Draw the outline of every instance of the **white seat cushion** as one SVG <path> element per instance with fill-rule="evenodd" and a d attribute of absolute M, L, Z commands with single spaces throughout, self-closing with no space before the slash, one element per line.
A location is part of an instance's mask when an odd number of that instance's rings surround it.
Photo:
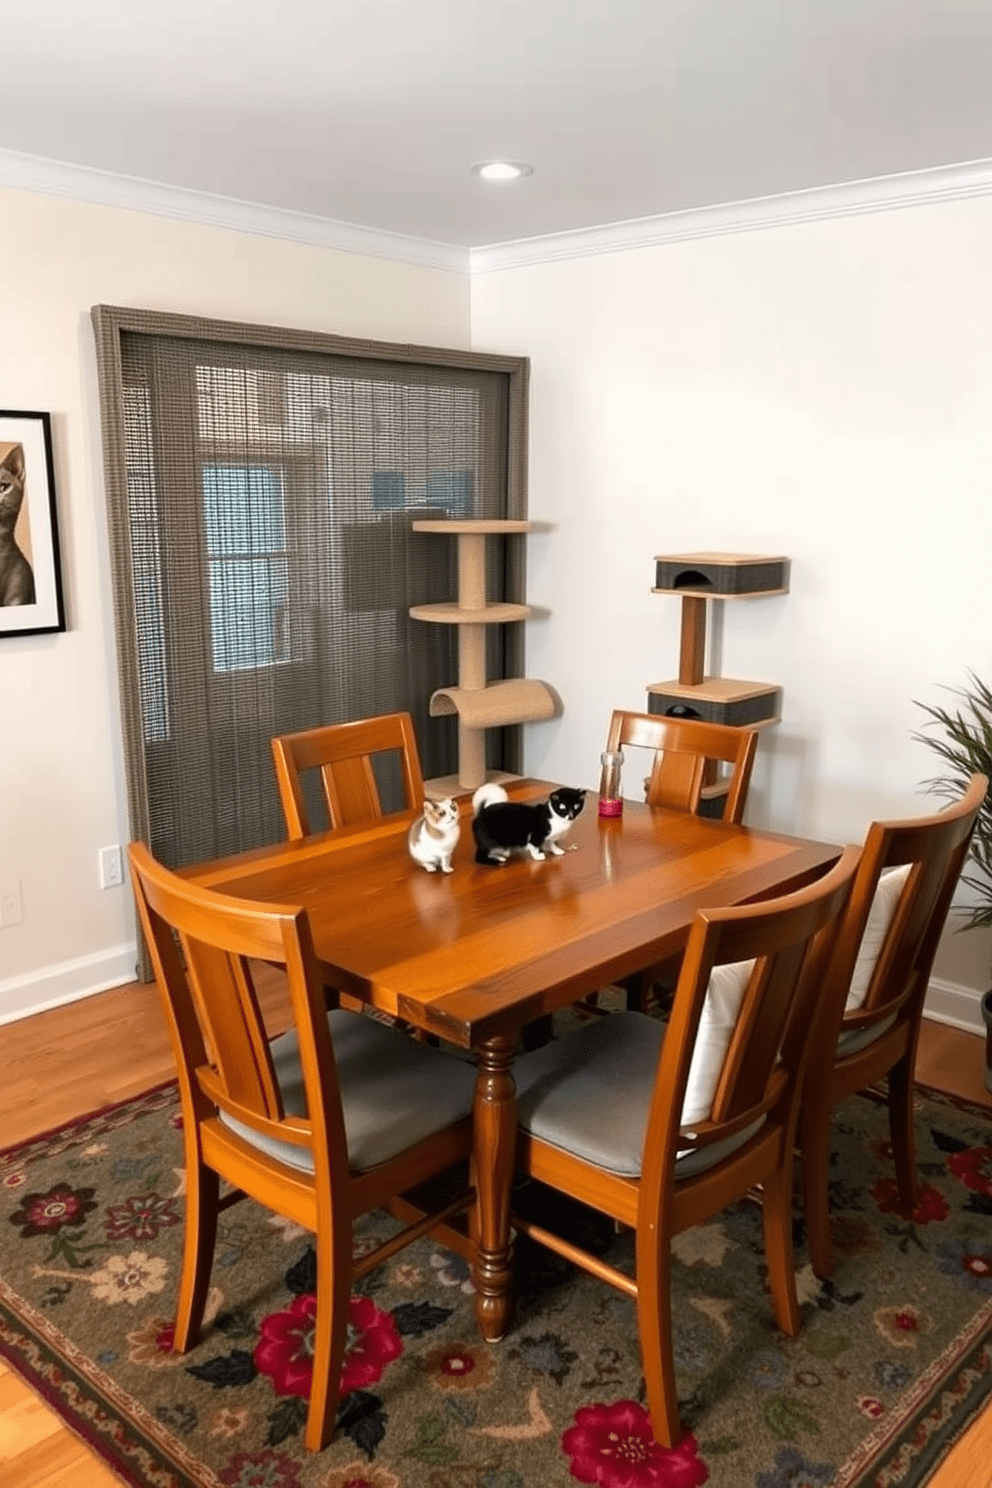
<path fill-rule="evenodd" d="M 350 1166 L 358 1172 L 377 1166 L 471 1113 L 476 1075 L 473 1066 L 363 1015 L 335 1009 L 327 1017 L 334 1044 Z M 273 1041 L 270 1049 L 287 1116 L 306 1116 L 307 1110 L 296 1032 L 291 1030 Z M 259 1135 L 242 1123 L 222 1114 L 220 1120 L 252 1145 L 290 1166 L 306 1171 L 314 1170 L 310 1154 L 304 1149 Z"/>
<path fill-rule="evenodd" d="M 640 1175 L 648 1116 L 664 1028 L 658 1020 L 629 1011 L 599 1019 L 518 1059 L 515 1066 L 519 1125 L 534 1136 L 609 1171 L 634 1178 Z M 757 1122 L 734 1138 L 699 1152 L 688 1152 L 676 1161 L 676 1175 L 682 1178 L 712 1165 L 749 1139 L 762 1123 Z"/>
<path fill-rule="evenodd" d="M 882 872 L 880 876 L 866 924 L 850 984 L 845 1006 L 848 1011 L 860 1008 L 864 1002 L 875 966 L 887 933 L 895 914 L 912 865 L 908 864 Z"/>

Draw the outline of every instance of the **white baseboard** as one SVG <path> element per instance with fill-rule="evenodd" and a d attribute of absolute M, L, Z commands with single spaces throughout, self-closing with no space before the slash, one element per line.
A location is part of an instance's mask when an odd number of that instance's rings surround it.
<path fill-rule="evenodd" d="M 109 949 L 96 955 L 48 967 L 38 972 L 0 982 L 0 1025 L 81 999 L 94 994 L 135 980 L 138 951 L 134 942 Z"/>
<path fill-rule="evenodd" d="M 982 993 L 974 989 L 938 979 L 930 979 L 924 1007 L 924 1017 L 967 1031 L 985 1035 L 986 1030 L 981 1008 Z"/>

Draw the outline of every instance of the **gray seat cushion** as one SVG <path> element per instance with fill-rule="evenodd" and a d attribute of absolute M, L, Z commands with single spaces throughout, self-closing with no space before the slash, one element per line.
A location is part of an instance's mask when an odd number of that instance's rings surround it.
<path fill-rule="evenodd" d="M 873 1043 L 894 1024 L 896 1015 L 893 1014 L 876 1024 L 850 1030 L 846 1033 L 842 1032 L 838 1037 L 837 1046 L 838 1056 L 850 1056 Z"/>
<path fill-rule="evenodd" d="M 362 1172 L 386 1161 L 472 1112 L 475 1075 L 473 1066 L 363 1015 L 336 1009 L 328 1014 L 338 1070 L 350 1167 Z M 271 1052 L 287 1115 L 305 1116 L 307 1111 L 296 1031 L 291 1030 L 271 1042 Z M 312 1172 L 311 1155 L 302 1148 L 261 1136 L 233 1118 L 221 1115 L 222 1122 L 257 1148 L 295 1168 Z"/>
<path fill-rule="evenodd" d="M 648 1116 L 664 1029 L 660 1021 L 631 1011 L 601 1018 L 516 1060 L 515 1068 L 519 1126 L 542 1140 L 610 1172 L 630 1177 L 640 1176 Z M 747 1142 L 761 1124 L 759 1120 L 737 1136 L 698 1152 L 688 1151 L 676 1160 L 676 1176 L 685 1177 L 715 1164 L 731 1151 Z"/>

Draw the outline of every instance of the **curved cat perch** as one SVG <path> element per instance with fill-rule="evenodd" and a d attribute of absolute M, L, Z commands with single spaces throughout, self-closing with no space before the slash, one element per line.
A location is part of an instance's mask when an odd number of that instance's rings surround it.
<path fill-rule="evenodd" d="M 558 697 L 547 683 L 516 678 L 487 683 L 485 672 L 485 627 L 527 619 L 531 612 L 527 605 L 512 603 L 487 603 L 485 579 L 485 539 L 490 536 L 526 533 L 532 525 L 524 520 L 451 519 L 413 521 L 414 532 L 454 534 L 458 543 L 458 603 L 431 604 L 411 607 L 410 617 L 429 623 L 459 626 L 459 684 L 435 691 L 430 701 L 431 716 L 458 715 L 459 763 L 456 785 L 449 779 L 431 784 L 444 793 L 474 790 L 486 780 L 485 755 L 485 729 L 553 717 L 560 709 Z"/>

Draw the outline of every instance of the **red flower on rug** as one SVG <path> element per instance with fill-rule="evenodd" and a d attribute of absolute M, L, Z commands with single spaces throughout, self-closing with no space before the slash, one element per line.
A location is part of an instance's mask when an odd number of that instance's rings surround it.
<path fill-rule="evenodd" d="M 898 1307 L 892 1307 L 881 1309 L 875 1313 L 876 1325 L 881 1333 L 892 1346 L 900 1348 L 915 1348 L 920 1337 L 930 1332 L 932 1324 L 928 1315 L 917 1309 L 914 1305 L 908 1303 Z"/>
<path fill-rule="evenodd" d="M 8 1217 L 10 1223 L 21 1226 L 20 1233 L 23 1238 L 54 1233 L 66 1226 L 78 1227 L 84 1224 L 89 1213 L 98 1207 L 93 1197 L 95 1190 L 91 1187 L 75 1189 L 64 1183 L 59 1183 L 45 1193 L 27 1193 L 21 1199 L 19 1209 Z"/>
<path fill-rule="evenodd" d="M 400 1488 L 400 1481 L 394 1474 L 376 1466 L 371 1466 L 358 1460 L 342 1468 L 332 1470 L 328 1476 L 320 1481 L 318 1488 Z"/>
<path fill-rule="evenodd" d="M 580 1482 L 600 1484 L 602 1488 L 698 1488 L 709 1479 L 709 1470 L 697 1454 L 695 1438 L 688 1433 L 677 1448 L 667 1449 L 654 1440 L 648 1412 L 633 1400 L 621 1400 L 611 1405 L 582 1406 L 575 1414 L 575 1424 L 562 1436 L 562 1448 L 571 1458 L 571 1475 Z"/>
<path fill-rule="evenodd" d="M 256 1367 L 271 1378 L 277 1394 L 309 1397 L 313 1368 L 313 1338 L 316 1316 L 316 1295 L 305 1294 L 296 1297 L 287 1309 L 264 1317 L 261 1324 L 261 1337 L 252 1355 Z M 391 1314 L 380 1310 L 368 1297 L 352 1297 L 349 1302 L 348 1335 L 340 1383 L 341 1396 L 379 1381 L 386 1365 L 404 1351 Z"/>
<path fill-rule="evenodd" d="M 490 1384 L 494 1370 L 491 1348 L 484 1345 L 480 1347 L 460 1342 L 446 1344 L 428 1353 L 423 1363 L 424 1371 L 434 1387 L 442 1391 L 471 1391 L 484 1388 Z"/>
<path fill-rule="evenodd" d="M 911 1218 L 914 1223 L 923 1225 L 931 1222 L 944 1220 L 949 1212 L 949 1206 L 943 1195 L 931 1185 L 922 1185 L 919 1202 L 909 1216 L 900 1200 L 896 1180 L 887 1178 L 876 1183 L 871 1192 L 880 1212 L 884 1214 L 894 1213 L 903 1218 Z"/>
<path fill-rule="evenodd" d="M 966 1149 L 952 1154 L 946 1161 L 949 1169 L 968 1189 L 992 1198 L 992 1147 L 979 1147 Z"/>
<path fill-rule="evenodd" d="M 184 1356 L 173 1352 L 175 1329 L 174 1322 L 158 1317 L 151 1317 L 141 1327 L 127 1334 L 128 1356 L 131 1363 L 152 1368 L 158 1368 L 181 1364 Z"/>
<path fill-rule="evenodd" d="M 302 1488 L 297 1472 L 297 1465 L 285 1454 L 270 1450 L 252 1453 L 240 1452 L 231 1458 L 229 1464 L 219 1476 L 221 1482 L 231 1488 Z"/>

